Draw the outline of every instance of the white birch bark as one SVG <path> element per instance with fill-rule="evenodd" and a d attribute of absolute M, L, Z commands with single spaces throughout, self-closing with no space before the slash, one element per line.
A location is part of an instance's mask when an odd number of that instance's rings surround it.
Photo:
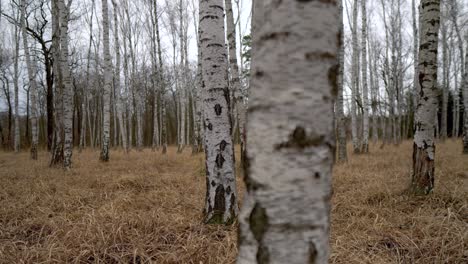
<path fill-rule="evenodd" d="M 449 78 L 449 73 L 448 40 L 448 24 L 447 26 L 448 21 L 447 10 L 446 5 L 442 5 L 441 26 L 441 35 L 442 57 L 442 107 L 441 111 L 440 134 L 440 138 L 444 141 L 447 137 L 447 120 L 448 100 Z"/>
<path fill-rule="evenodd" d="M 363 153 L 369 153 L 369 118 L 368 95 L 367 69 L 367 21 L 366 0 L 361 0 L 362 23 L 361 28 L 362 26 L 361 47 L 362 51 L 361 55 L 362 57 L 361 61 L 362 65 L 361 69 L 362 71 L 362 85 L 363 107 L 363 131 L 361 151 Z"/>
<path fill-rule="evenodd" d="M 253 21 L 253 36 L 251 93 L 247 129 L 248 133 L 246 183 L 247 191 L 240 217 L 241 231 L 239 239 L 240 245 L 237 263 L 318 263 L 328 263 L 329 255 L 329 243 L 331 179 L 335 140 L 333 129 L 333 103 L 338 88 L 339 52 L 340 41 L 339 10 L 337 2 L 304 1 L 300 3 L 292 1 L 284 1 L 279 5 L 272 5 L 263 1 L 255 1 Z"/>
<path fill-rule="evenodd" d="M 19 105 L 19 68 L 18 63 L 19 59 L 20 41 L 20 29 L 22 32 L 23 28 L 15 27 L 14 34 L 15 47 L 14 66 L 14 150 L 17 154 L 20 149 L 20 126 Z"/>
<path fill-rule="evenodd" d="M 68 31 L 69 11 L 72 0 L 68 0 L 67 4 L 65 4 L 65 0 L 59 0 L 60 18 L 60 33 L 61 55 L 60 60 L 63 82 L 63 109 L 64 145 L 63 151 L 64 155 L 64 161 L 63 166 L 67 169 L 71 168 L 72 161 L 71 161 L 73 146 L 73 128 L 74 92 L 72 84 L 70 69 L 68 62 L 69 54 L 68 49 Z"/>
<path fill-rule="evenodd" d="M 236 34 L 236 30 L 234 20 L 232 6 L 232 0 L 225 0 L 226 16 L 226 26 L 227 36 L 229 51 L 229 67 L 230 81 L 229 81 L 231 93 L 233 94 L 234 104 L 234 116 L 239 126 L 240 139 L 241 151 L 241 157 L 245 156 L 245 108 L 243 95 L 241 89 L 237 56 Z M 233 133 L 234 135 L 234 128 Z"/>
<path fill-rule="evenodd" d="M 346 122 L 344 111 L 344 100 L 343 96 L 344 90 L 344 45 L 341 45 L 339 54 L 340 66 L 338 74 L 338 91 L 336 105 L 336 118 L 337 122 L 338 144 L 338 161 L 347 161 L 347 153 Z M 341 43 L 344 43 L 344 35 L 343 12 L 343 0 L 339 0 L 340 31 L 341 32 L 340 39 Z"/>
<path fill-rule="evenodd" d="M 232 223 L 238 212 L 235 175 L 234 152 L 233 141 L 231 137 L 231 130 L 229 102 L 229 94 L 227 78 L 227 57 L 225 45 L 223 6 L 223 0 L 200 0 L 199 4 L 200 10 L 200 38 L 202 53 L 202 71 L 205 88 L 203 94 L 204 119 L 205 133 L 204 137 L 205 143 L 206 167 L 206 184 L 205 223 Z"/>
<path fill-rule="evenodd" d="M 351 69 L 352 75 L 351 112 L 352 139 L 353 149 L 353 153 L 360 153 L 361 148 L 361 144 L 358 133 L 358 125 L 356 103 L 359 86 L 358 55 L 359 57 L 358 48 L 358 39 L 357 34 L 358 26 L 357 22 L 358 12 L 358 0 L 355 0 L 353 5 L 352 26 L 352 64 Z"/>
<path fill-rule="evenodd" d="M 122 142 L 122 146 L 125 153 L 129 152 L 128 151 L 127 137 L 123 112 L 123 103 L 121 87 L 121 71 L 120 64 L 121 66 L 120 48 L 119 31 L 118 24 L 119 26 L 118 19 L 118 6 L 116 0 L 112 0 L 113 7 L 114 11 L 113 15 L 114 21 L 114 45 L 116 57 L 115 74 L 115 90 L 116 96 L 115 94 L 117 105 L 117 112 L 121 138 Z M 117 126 L 117 124 L 114 125 Z"/>
<path fill-rule="evenodd" d="M 434 130 L 435 126 L 434 117 L 436 113 L 437 105 L 437 61 L 438 35 L 440 23 L 440 0 L 421 0 L 421 29 L 420 27 L 421 40 L 419 52 L 419 65 L 418 72 L 420 91 L 419 90 L 420 98 L 418 104 L 415 121 L 416 123 L 416 129 L 414 137 L 413 158 L 413 167 L 411 189 L 414 194 L 429 194 L 432 190 L 434 186 L 434 172 L 435 150 Z"/>
<path fill-rule="evenodd" d="M 466 52 L 465 53 L 465 58 L 464 62 L 465 64 L 464 68 L 463 87 L 463 100 L 464 108 L 463 137 L 463 152 L 464 154 L 468 154 L 468 51 Z M 468 43 L 468 32 L 465 36 L 465 42 Z"/>
<path fill-rule="evenodd" d="M 30 117 L 32 138 L 31 147 L 31 157 L 33 160 L 37 160 L 38 132 L 37 115 L 37 101 L 36 97 L 37 93 L 37 86 L 35 78 L 35 65 L 31 61 L 26 28 L 26 0 L 21 0 L 21 25 L 24 53 L 26 61 L 28 75 L 28 79 L 30 87 L 30 96 L 31 110 Z"/>
<path fill-rule="evenodd" d="M 419 95 L 418 94 L 419 87 L 417 86 L 419 85 L 417 73 L 418 73 L 418 38 L 419 40 L 418 33 L 418 29 L 417 25 L 418 25 L 417 13 L 416 9 L 415 0 L 412 0 L 412 18 L 413 40 L 413 59 L 414 65 L 413 94 L 413 112 L 417 111 L 416 110 Z"/>
<path fill-rule="evenodd" d="M 110 130 L 110 102 L 112 79 L 111 73 L 112 69 L 110 52 L 109 35 L 109 22 L 108 5 L 107 0 L 102 0 L 103 26 L 103 38 L 104 60 L 104 78 L 103 101 L 103 117 L 102 136 L 101 149 L 100 160 L 105 162 L 109 161 L 109 152 Z"/>
<path fill-rule="evenodd" d="M 161 115 L 160 119 L 161 125 L 161 138 L 162 152 L 164 155 L 167 151 L 167 135 L 166 100 L 166 85 L 163 67 L 163 63 L 161 46 L 159 26 L 158 5 L 156 0 L 155 0 L 154 5 L 156 34 L 157 48 L 159 67 L 158 75 L 161 87 L 161 95 L 160 99 L 161 109 Z"/>

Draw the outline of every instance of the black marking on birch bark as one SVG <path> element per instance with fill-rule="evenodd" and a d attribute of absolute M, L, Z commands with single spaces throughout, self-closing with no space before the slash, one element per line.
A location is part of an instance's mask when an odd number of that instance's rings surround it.
<path fill-rule="evenodd" d="M 218 43 L 211 43 L 207 45 L 207 48 L 214 47 L 221 47 L 221 48 L 224 46 Z"/>
<path fill-rule="evenodd" d="M 278 144 L 275 147 L 276 150 L 280 150 L 286 148 L 292 148 L 303 149 L 308 147 L 317 146 L 324 142 L 324 136 L 322 135 L 317 135 L 313 133 L 309 133 L 309 135 L 308 136 L 306 131 L 303 127 L 299 126 L 298 125 L 290 135 L 288 141 Z"/>
<path fill-rule="evenodd" d="M 312 242 L 310 242 L 309 249 L 309 264 L 315 264 L 316 262 L 317 254 L 318 254 L 315 244 Z"/>
<path fill-rule="evenodd" d="M 214 213 L 224 214 L 225 208 L 225 190 L 222 184 L 219 184 L 216 188 L 215 193 L 214 209 L 216 212 Z"/>
<path fill-rule="evenodd" d="M 217 186 L 216 185 L 215 181 L 211 181 L 211 186 L 213 187 Z"/>
<path fill-rule="evenodd" d="M 226 189 L 226 192 L 229 196 L 231 193 L 231 188 L 229 185 Z"/>
<path fill-rule="evenodd" d="M 249 217 L 249 225 L 252 233 L 260 245 L 263 238 L 263 237 L 267 230 L 268 226 L 268 217 L 266 213 L 266 209 L 264 208 L 257 202 L 254 206 Z"/>
<path fill-rule="evenodd" d="M 228 144 L 225 140 L 222 140 L 219 145 L 221 151 L 224 151 L 226 147 Z"/>
<path fill-rule="evenodd" d="M 266 34 L 262 36 L 261 36 L 259 41 L 264 41 L 280 39 L 284 39 L 288 38 L 291 34 L 290 32 L 286 31 L 284 32 L 273 32 Z"/>
<path fill-rule="evenodd" d="M 328 75 L 328 79 L 329 83 L 332 87 L 331 94 L 336 97 L 338 93 L 338 80 L 339 64 L 335 64 L 335 65 L 329 68 Z"/>
<path fill-rule="evenodd" d="M 236 197 L 234 193 L 233 193 L 230 198 L 230 206 L 229 211 L 231 215 L 232 219 L 232 221 L 234 221 L 236 217 L 234 216 L 236 216 L 235 211 L 235 207 L 237 206 L 236 201 Z"/>
<path fill-rule="evenodd" d="M 216 104 L 214 107 L 215 114 L 218 116 L 220 116 L 222 112 L 222 106 L 220 104 Z"/>
<path fill-rule="evenodd" d="M 224 12 L 224 8 L 222 6 L 218 5 L 209 5 L 209 8 L 217 8 Z"/>
<path fill-rule="evenodd" d="M 202 17 L 201 16 L 200 22 L 201 22 L 205 19 L 219 19 L 219 17 L 214 15 L 206 15 Z"/>
<path fill-rule="evenodd" d="M 336 55 L 332 53 L 328 52 L 309 52 L 305 53 L 305 59 L 308 60 L 312 61 L 319 60 L 336 60 Z"/>
<path fill-rule="evenodd" d="M 213 126 L 212 123 L 210 123 L 206 126 L 211 132 L 213 130 Z"/>
<path fill-rule="evenodd" d="M 221 153 L 218 153 L 216 157 L 215 163 L 216 163 L 217 168 L 222 168 L 223 164 L 225 161 L 225 160 Z"/>
<path fill-rule="evenodd" d="M 321 174 L 319 172 L 315 172 L 314 175 L 315 179 L 320 179 L 321 178 Z"/>
<path fill-rule="evenodd" d="M 210 186 L 208 176 L 206 176 L 206 189 L 205 202 L 205 206 L 204 211 L 205 209 L 205 214 L 208 214 L 210 212 L 209 207 L 211 203 L 209 194 Z M 208 207 L 206 206 L 207 204 L 208 206 Z"/>
<path fill-rule="evenodd" d="M 269 251 L 266 245 L 260 244 L 260 245 L 257 250 L 256 259 L 258 264 L 266 264 L 270 263 L 270 260 Z"/>

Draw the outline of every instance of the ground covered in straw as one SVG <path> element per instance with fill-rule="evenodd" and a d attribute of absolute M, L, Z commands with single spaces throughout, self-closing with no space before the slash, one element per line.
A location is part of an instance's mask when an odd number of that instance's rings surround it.
<path fill-rule="evenodd" d="M 205 187 L 203 155 L 191 156 L 190 151 L 177 155 L 172 147 L 166 156 L 147 150 L 125 154 L 113 150 L 110 163 L 99 163 L 97 150 L 76 151 L 73 157 L 74 167 L 70 172 L 48 168 L 48 153 L 42 152 L 38 162 L 29 161 L 28 153 L 0 153 L 0 263 L 197 263 L 234 263 L 236 254 L 237 226 L 207 226 L 201 223 L 201 212 L 204 199 Z M 468 157 L 461 155 L 460 142 L 448 141 L 437 146 L 436 190 L 429 197 L 411 197 L 405 193 L 410 175 L 412 146 L 409 142 L 396 146 L 372 146 L 370 155 L 350 156 L 350 163 L 336 166 L 333 181 L 334 189 L 332 215 L 331 263 L 468 263 Z M 244 189 L 239 175 L 240 193 Z"/>

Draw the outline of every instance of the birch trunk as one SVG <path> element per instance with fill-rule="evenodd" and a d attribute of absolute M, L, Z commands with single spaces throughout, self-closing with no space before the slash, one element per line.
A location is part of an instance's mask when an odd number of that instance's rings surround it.
<path fill-rule="evenodd" d="M 60 18 L 60 33 L 61 55 L 60 60 L 63 82 L 63 109 L 64 145 L 64 161 L 63 166 L 67 169 L 71 168 L 72 161 L 71 161 L 73 146 L 73 121 L 74 99 L 73 101 L 74 94 L 71 77 L 70 68 L 68 62 L 69 53 L 68 50 L 68 32 L 69 10 L 71 4 L 71 0 L 66 5 L 64 0 L 59 0 Z"/>
<path fill-rule="evenodd" d="M 418 25 L 417 13 L 416 9 L 415 0 L 412 0 L 412 13 L 413 41 L 413 56 L 414 66 L 413 93 L 413 112 L 415 112 L 417 107 L 419 94 L 418 92 L 419 88 L 418 75 L 417 76 L 418 70 L 418 30 L 417 23 Z"/>
<path fill-rule="evenodd" d="M 459 123 L 460 119 L 459 115 L 460 111 L 460 99 L 459 95 L 460 95 L 458 80 L 459 81 L 458 77 L 459 71 L 459 67 L 458 63 L 454 63 L 454 93 L 453 114 L 453 124 L 452 137 L 457 138 L 458 138 L 459 132 Z M 456 61 L 457 54 L 455 48 L 454 40 L 452 38 L 451 44 L 453 51 L 451 60 Z"/>
<path fill-rule="evenodd" d="M 244 127 L 245 119 L 245 110 L 244 101 L 241 89 L 237 56 L 236 34 L 236 30 L 234 20 L 231 0 L 225 0 L 226 16 L 226 26 L 227 36 L 229 51 L 229 65 L 230 81 L 229 81 L 231 93 L 233 94 L 234 102 L 234 107 L 235 111 L 234 116 L 237 120 L 239 127 L 240 138 L 241 152 L 241 161 L 245 154 L 245 125 Z"/>
<path fill-rule="evenodd" d="M 58 62 L 53 64 L 54 80 L 55 89 L 54 94 L 54 126 L 55 124 L 54 132 L 54 136 L 50 166 L 55 166 L 63 164 L 64 155 L 63 152 L 63 135 L 64 131 L 63 124 L 63 84 L 61 67 L 60 63 L 61 58 L 60 41 L 60 17 L 59 0 L 52 0 L 52 39 L 53 57 L 55 62 Z"/>
<path fill-rule="evenodd" d="M 436 115 L 437 103 L 437 59 L 438 35 L 440 23 L 440 0 L 421 0 L 421 11 L 422 15 L 421 24 L 421 40 L 419 52 L 419 66 L 418 71 L 420 91 L 419 90 L 420 98 L 416 114 L 416 129 L 414 138 L 413 157 L 413 167 L 411 187 L 411 191 L 415 194 L 428 194 L 432 192 L 434 185 L 434 172 L 435 150 L 434 130 L 435 128 L 434 116 Z"/>
<path fill-rule="evenodd" d="M 339 10 L 337 1 L 330 1 L 325 4 L 319 1 L 304 1 L 299 4 L 295 1 L 285 1 L 280 5 L 272 5 L 263 1 L 255 1 L 253 24 L 252 76 L 249 115 L 247 126 L 248 130 L 246 180 L 247 191 L 240 217 L 240 245 L 237 263 L 317 263 L 328 263 L 329 255 L 329 244 L 331 179 L 335 140 L 333 130 L 333 103 L 338 87 L 339 56 L 340 42 Z"/>
<path fill-rule="evenodd" d="M 344 55 L 344 45 L 341 45 L 339 54 L 340 66 L 338 74 L 338 90 L 336 106 L 336 114 L 338 138 L 338 161 L 347 161 L 347 150 L 346 125 L 346 121 L 344 113 L 344 100 L 343 96 L 344 90 Z M 341 32 L 340 39 L 341 43 L 344 43 L 344 35 L 343 12 L 343 0 L 339 0 L 340 32 Z"/>
<path fill-rule="evenodd" d="M 37 86 L 35 78 L 35 65 L 31 61 L 29 49 L 28 42 L 26 27 L 26 0 L 21 0 L 21 24 L 23 44 L 24 50 L 24 54 L 26 61 L 28 75 L 28 79 L 30 87 L 30 94 L 31 110 L 30 117 L 32 137 L 31 148 L 31 157 L 33 160 L 37 160 L 38 132 L 37 117 L 37 101 L 36 97 L 37 93 Z"/>
<path fill-rule="evenodd" d="M 363 107 L 363 131 L 361 151 L 363 153 L 369 153 L 369 132 L 368 95 L 367 70 L 367 21 L 366 0 L 361 0 L 362 32 L 361 40 L 362 50 L 362 60 L 361 58 L 362 66 L 362 85 Z"/>
<path fill-rule="evenodd" d="M 353 24 L 352 33 L 352 70 L 351 68 L 352 76 L 352 80 L 351 111 L 351 117 L 352 133 L 353 153 L 360 153 L 361 147 L 360 149 L 361 144 L 359 139 L 358 130 L 358 125 L 356 103 L 359 86 L 358 55 L 359 57 L 358 50 L 358 41 L 357 32 L 358 26 L 357 22 L 358 12 L 358 0 L 354 1 L 353 9 L 352 26 Z"/>
<path fill-rule="evenodd" d="M 463 100 L 464 108 L 463 137 L 463 152 L 464 154 L 468 154 L 468 51 L 466 52 L 465 53 L 465 58 L 464 62 L 465 64 L 464 68 L 463 89 Z M 465 42 L 468 43 L 468 34 L 466 34 L 465 37 Z"/>
<path fill-rule="evenodd" d="M 448 51 L 448 42 L 447 29 L 448 31 L 447 21 L 446 8 L 443 8 L 441 19 L 441 30 L 442 62 L 442 100 L 441 119 L 440 136 L 443 141 L 447 138 L 447 121 L 448 99 L 448 89 L 449 77 L 448 75 L 449 69 L 448 62 L 449 64 Z"/>
<path fill-rule="evenodd" d="M 14 122 L 15 126 L 14 135 L 14 150 L 17 154 L 20 149 L 20 127 L 19 104 L 19 68 L 18 63 L 19 59 L 20 41 L 20 29 L 17 27 L 15 27 L 14 35 L 15 43 L 14 69 Z M 21 3 L 24 5 L 24 2 Z"/>
<path fill-rule="evenodd" d="M 160 120 L 161 124 L 161 138 L 162 152 L 164 155 L 167 151 L 167 140 L 166 107 L 166 99 L 165 101 L 166 93 L 166 86 L 164 74 L 163 65 L 161 45 L 160 37 L 159 24 L 158 10 L 157 1 L 155 0 L 154 4 L 155 12 L 155 22 L 156 32 L 157 50 L 158 54 L 159 68 L 158 75 L 161 86 L 161 102 L 160 100 L 161 107 L 161 116 Z"/>
<path fill-rule="evenodd" d="M 370 63 L 369 68 L 370 66 L 370 81 L 371 89 L 370 87 L 371 97 L 372 119 L 372 139 L 374 143 L 378 143 L 377 142 L 379 138 L 378 131 L 378 114 L 377 107 L 378 103 L 377 90 L 379 89 L 377 71 L 378 73 L 377 63 L 379 56 L 377 49 L 375 40 L 368 40 L 370 47 L 370 53 L 369 57 Z"/>
<path fill-rule="evenodd" d="M 111 73 L 112 68 L 111 63 L 110 49 L 109 40 L 109 22 L 108 5 L 107 0 L 102 0 L 103 26 L 103 37 L 104 59 L 104 79 L 103 102 L 103 115 L 102 138 L 100 160 L 105 162 L 109 161 L 109 157 L 110 125 L 110 101 L 112 80 Z"/>
<path fill-rule="evenodd" d="M 202 110 L 202 92 L 204 89 L 203 85 L 202 72 L 202 56 L 201 51 L 199 27 L 195 26 L 197 29 L 197 39 L 198 53 L 197 55 L 198 59 L 196 79 L 196 84 L 194 92 L 194 99 L 193 97 L 194 105 L 194 138 L 192 154 L 194 154 L 202 151 L 202 137 L 201 132 Z M 195 18 L 195 13 L 194 16 Z"/>
<path fill-rule="evenodd" d="M 120 42 L 119 38 L 118 17 L 118 8 L 116 0 L 112 0 L 114 11 L 113 15 L 114 19 L 114 42 L 116 58 L 115 75 L 115 91 L 116 95 L 115 95 L 117 103 L 117 112 L 123 149 L 126 154 L 128 151 L 127 137 L 123 112 L 123 103 L 121 87 L 121 81 L 120 77 L 121 71 Z M 117 124 L 114 125 L 117 126 Z"/>
<path fill-rule="evenodd" d="M 206 223 L 232 223 L 236 217 L 238 212 L 233 141 L 231 137 L 231 130 L 229 96 L 227 77 L 227 57 L 225 45 L 223 8 L 223 0 L 200 0 L 199 4 L 200 10 L 200 38 L 202 53 L 202 71 L 205 88 L 203 93 L 204 97 L 204 115 L 205 136 L 206 174 L 206 196 L 204 213 Z"/>
<path fill-rule="evenodd" d="M 179 127 L 179 140 L 178 153 L 182 152 L 185 146 L 185 126 L 186 108 L 185 110 L 186 102 L 186 96 L 185 69 L 184 65 L 185 57 L 184 49 L 183 18 L 183 0 L 179 0 L 179 33 L 180 61 L 178 79 L 179 100 L 179 114 L 180 118 Z"/>

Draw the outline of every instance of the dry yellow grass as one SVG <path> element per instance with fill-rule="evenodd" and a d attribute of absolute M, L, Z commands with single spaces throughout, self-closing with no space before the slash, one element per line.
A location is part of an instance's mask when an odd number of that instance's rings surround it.
<path fill-rule="evenodd" d="M 74 154 L 74 169 L 68 172 L 48 168 L 48 154 L 43 152 L 38 162 L 31 162 L 27 153 L 0 153 L 0 263 L 197 263 L 233 263 L 237 252 L 237 227 L 209 226 L 201 224 L 201 212 L 204 200 L 205 187 L 203 155 L 191 156 L 189 152 L 177 155 L 172 147 L 166 156 L 146 150 L 142 152 L 133 151 L 128 156 L 118 151 L 111 152 L 111 163 L 99 163 L 97 151 L 88 150 Z M 398 147 L 388 145 L 384 149 L 372 148 L 370 155 L 350 156 L 350 163 L 336 166 L 334 177 L 334 190 L 332 216 L 331 263 L 468 263 L 468 158 L 460 154 L 459 142 L 448 141 L 437 146 L 436 192 L 427 197 L 413 197 L 403 194 L 409 180 L 411 164 L 411 144 L 407 142 Z M 241 176 L 237 178 L 242 193 Z"/>

